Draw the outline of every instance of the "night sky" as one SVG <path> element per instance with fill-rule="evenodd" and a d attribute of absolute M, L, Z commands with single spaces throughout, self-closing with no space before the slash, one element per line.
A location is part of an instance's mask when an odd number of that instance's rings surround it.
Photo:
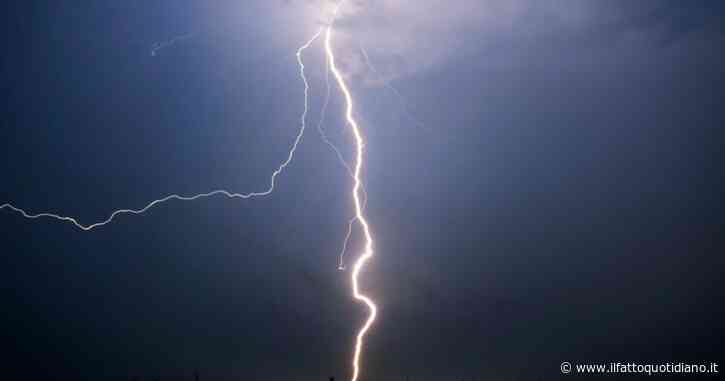
<path fill-rule="evenodd" d="M 722 165 L 725 117 L 725 9 L 719 1 L 460 0 L 452 1 L 351 1 L 339 20 L 337 54 L 355 97 L 358 116 L 367 138 L 365 171 L 367 214 L 376 239 L 376 256 L 363 275 L 362 288 L 379 302 L 380 312 L 363 354 L 363 380 L 561 380 L 560 362 L 718 362 L 725 368 L 725 257 Z M 141 216 L 121 216 L 113 223 L 88 233 L 52 219 L 29 220 L 7 210 L 0 211 L 0 326 L 4 350 L 0 379 L 113 380 L 191 380 L 196 369 L 204 380 L 347 380 L 354 336 L 367 310 L 350 299 L 349 272 L 337 271 L 338 255 L 352 213 L 350 177 L 315 131 L 325 94 L 324 59 L 319 41 L 305 52 L 311 97 L 307 132 L 291 166 L 278 179 L 277 190 L 269 197 L 242 201 L 218 197 L 192 202 L 168 202 Z M 299 127 L 303 90 L 293 52 L 320 26 L 322 1 L 95 0 L 82 2 L 10 1 L 1 5 L 0 199 L 32 212 L 50 211 L 92 224 L 119 208 L 138 208 L 167 193 L 194 194 L 220 188 L 244 193 L 266 189 L 271 172 L 283 161 Z M 324 128 L 349 160 L 354 152 L 338 89 L 334 86 Z M 350 256 L 360 252 L 361 235 L 353 234 Z M 366 67 L 359 46 L 365 47 L 376 70 Z"/>

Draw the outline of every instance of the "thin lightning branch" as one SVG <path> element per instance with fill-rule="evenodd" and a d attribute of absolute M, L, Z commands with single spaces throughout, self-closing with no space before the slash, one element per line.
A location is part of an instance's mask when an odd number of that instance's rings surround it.
<path fill-rule="evenodd" d="M 367 51 L 362 43 L 363 42 L 359 42 L 359 49 L 363 57 L 365 63 L 369 70 L 375 74 L 383 83 L 383 85 L 387 88 L 397 96 L 402 99 L 403 97 L 401 93 L 392 85 L 387 81 L 384 77 L 376 68 L 373 64 Z"/>
<path fill-rule="evenodd" d="M 334 53 L 332 47 L 333 27 L 334 21 L 326 27 L 325 40 L 325 49 L 332 72 L 344 96 L 346 104 L 346 110 L 345 115 L 347 123 L 352 130 L 356 144 L 356 154 L 354 170 L 354 184 L 352 193 L 355 209 L 355 216 L 362 228 L 365 240 L 364 250 L 353 266 L 351 277 L 353 297 L 367 306 L 369 311 L 368 318 L 358 332 L 356 339 L 354 353 L 352 361 L 353 369 L 352 381 L 356 381 L 360 373 L 360 358 L 365 336 L 377 317 L 377 307 L 371 299 L 360 292 L 358 280 L 361 271 L 374 254 L 373 247 L 374 243 L 367 219 L 366 219 L 361 198 L 361 191 L 362 185 L 361 174 L 364 157 L 363 153 L 365 141 L 359 126 L 354 117 L 353 108 L 353 98 L 342 75 L 337 67 Z M 334 11 L 336 16 L 345 0 L 341 0 Z"/>
<path fill-rule="evenodd" d="M 199 34 L 193 32 L 174 37 L 168 40 L 155 43 L 151 46 L 150 55 L 155 57 L 159 51 L 177 44 L 183 41 L 191 38 Z"/>
<path fill-rule="evenodd" d="M 353 225 L 357 221 L 357 217 L 355 216 L 348 221 L 348 229 L 343 242 L 342 248 L 340 252 L 339 257 L 338 270 L 343 271 L 346 269 L 344 259 L 347 252 L 347 248 L 351 237 Z M 368 197 L 364 187 L 364 185 L 361 189 L 363 198 L 362 205 L 363 212 L 364 211 L 367 203 Z"/>
<path fill-rule="evenodd" d="M 348 229 L 339 255 L 339 259 L 338 270 L 343 271 L 346 269 L 344 259 L 347 252 L 347 248 L 352 232 L 352 228 L 357 219 L 356 215 L 348 221 Z M 362 208 L 364 212 L 367 202 L 367 194 L 364 187 L 361 188 L 363 199 L 362 204 Z"/>
<path fill-rule="evenodd" d="M 348 229 L 345 237 L 343 243 L 339 256 L 338 270 L 343 271 L 346 269 L 345 265 L 345 261 L 344 259 L 347 252 L 347 248 L 349 241 L 351 237 L 352 231 L 353 226 L 357 219 L 357 217 L 352 217 L 348 222 Z"/>
<path fill-rule="evenodd" d="M 359 42 L 359 48 L 362 55 L 365 63 L 369 70 L 373 73 L 382 81 L 383 85 L 398 98 L 404 114 L 418 127 L 423 127 L 423 125 L 417 118 L 413 116 L 409 108 L 408 103 L 405 98 L 400 91 L 387 80 L 376 68 L 373 64 L 371 59 L 367 51 L 361 42 Z"/>
<path fill-rule="evenodd" d="M 137 215 L 142 214 L 155 206 L 172 200 L 185 201 L 193 201 L 198 199 L 221 195 L 225 196 L 232 199 L 236 198 L 245 199 L 270 195 L 274 191 L 277 177 L 284 171 L 291 162 L 304 134 L 306 127 L 306 119 L 308 112 L 309 101 L 308 100 L 309 85 L 305 73 L 305 66 L 302 60 L 302 53 L 315 41 L 321 36 L 323 28 L 320 28 L 315 35 L 297 50 L 296 55 L 300 71 L 300 76 L 304 84 L 304 110 L 300 117 L 300 128 L 286 158 L 271 175 L 269 187 L 265 190 L 260 192 L 242 193 L 235 193 L 225 190 L 216 190 L 190 196 L 185 196 L 174 194 L 152 201 L 142 208 L 138 209 L 120 209 L 112 212 L 108 218 L 102 221 L 88 225 L 84 225 L 74 218 L 46 212 L 35 214 L 30 213 L 9 203 L 0 205 L 0 210 L 8 209 L 21 214 L 24 217 L 29 219 L 50 218 L 71 223 L 78 228 L 84 231 L 90 231 L 96 228 L 104 226 L 112 222 L 117 216 L 125 214 L 132 214 Z"/>

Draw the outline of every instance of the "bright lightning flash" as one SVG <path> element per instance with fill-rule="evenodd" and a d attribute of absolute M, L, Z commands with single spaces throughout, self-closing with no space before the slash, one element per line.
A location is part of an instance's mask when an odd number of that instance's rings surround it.
<path fill-rule="evenodd" d="M 343 259 L 354 222 L 358 222 L 362 228 L 365 240 L 364 249 L 354 264 L 351 276 L 353 297 L 367 306 L 369 313 L 366 321 L 357 333 L 352 361 L 353 373 L 351 381 L 357 381 L 360 374 L 360 359 L 365 337 L 375 321 L 377 314 L 377 306 L 369 297 L 361 293 L 359 287 L 359 276 L 365 265 L 373 256 L 373 238 L 364 211 L 367 198 L 362 180 L 362 173 L 365 141 L 360 128 L 354 117 L 354 107 L 352 95 L 343 77 L 336 64 L 336 60 L 332 45 L 334 20 L 345 0 L 340 0 L 335 9 L 333 19 L 326 27 L 322 27 L 304 44 L 297 50 L 296 55 L 301 79 L 304 84 L 304 110 L 300 117 L 300 128 L 286 158 L 271 175 L 269 187 L 263 191 L 247 193 L 234 193 L 223 189 L 187 196 L 172 194 L 152 201 L 139 209 L 121 209 L 113 211 L 105 220 L 87 225 L 81 223 L 75 218 L 47 212 L 34 214 L 8 203 L 0 205 L 0 210 L 9 209 L 29 219 L 49 218 L 70 223 L 82 231 L 90 231 L 111 223 L 117 216 L 127 214 L 139 215 L 158 205 L 172 200 L 183 201 L 192 201 L 219 195 L 234 199 L 245 199 L 266 196 L 274 192 L 277 178 L 290 164 L 306 130 L 306 121 L 309 105 L 309 86 L 302 57 L 303 52 L 311 46 L 324 32 L 325 36 L 324 47 L 327 60 L 328 73 L 332 73 L 345 99 L 345 118 L 353 133 L 356 149 L 354 168 L 347 165 L 340 152 L 327 138 L 321 128 L 322 121 L 318 125 L 318 129 L 324 141 L 333 149 L 353 180 L 352 196 L 354 201 L 354 217 L 349 223 L 340 259 L 339 268 L 344 269 Z M 155 46 L 152 54 L 166 46 L 189 37 L 183 36 L 167 43 Z M 329 98 L 329 81 L 328 84 L 328 93 L 323 110 L 323 115 Z"/>
<path fill-rule="evenodd" d="M 356 220 L 360 223 L 364 234 L 365 242 L 364 249 L 362 253 L 354 264 L 351 279 L 354 298 L 367 306 L 369 311 L 368 318 L 357 334 L 352 362 L 353 368 L 353 375 L 351 381 L 356 381 L 360 373 L 360 359 L 365 336 L 375 321 L 377 314 L 377 306 L 370 298 L 360 292 L 358 279 L 361 271 L 374 254 L 373 247 L 373 240 L 368 221 L 365 216 L 361 193 L 362 185 L 361 174 L 364 157 L 364 149 L 365 141 L 360 128 L 354 117 L 354 108 L 352 95 L 342 75 L 336 65 L 335 55 L 332 47 L 333 29 L 334 20 L 326 29 L 325 38 L 325 48 L 330 70 L 333 74 L 344 96 L 346 105 L 345 118 L 353 133 L 356 145 L 356 152 L 353 175 L 354 183 L 352 195 L 354 202 Z M 345 0 L 341 0 L 335 11 L 336 16 Z"/>

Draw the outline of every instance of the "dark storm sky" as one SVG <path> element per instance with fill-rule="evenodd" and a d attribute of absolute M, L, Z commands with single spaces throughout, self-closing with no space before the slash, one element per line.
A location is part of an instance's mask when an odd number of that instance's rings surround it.
<path fill-rule="evenodd" d="M 610 1 L 607 15 L 596 12 L 574 24 L 558 24 L 541 7 L 529 6 L 509 27 L 486 34 L 476 26 L 421 17 L 447 33 L 435 42 L 412 40 L 404 51 L 437 55 L 420 68 L 375 52 L 374 31 L 364 41 L 406 99 L 402 102 L 382 86 L 369 85 L 359 72 L 350 79 L 368 140 L 367 170 L 368 214 L 376 236 L 378 256 L 364 275 L 363 287 L 380 302 L 380 320 L 371 334 L 364 356 L 366 380 L 435 380 L 469 378 L 501 380 L 558 379 L 561 361 L 721 361 L 724 336 L 721 168 L 725 94 L 723 8 L 715 1 Z M 310 128 L 291 168 L 280 177 L 277 191 L 268 198 L 242 201 L 219 198 L 161 205 L 143 216 L 126 216 L 90 234 L 50 220 L 29 221 L 1 211 L 0 313 L 6 379 L 124 380 L 134 377 L 188 380 L 197 368 L 205 380 L 323 380 L 329 375 L 347 378 L 353 337 L 366 311 L 349 299 L 348 273 L 337 272 L 337 254 L 350 216 L 349 181 L 332 153 Z M 139 206 L 168 193 L 192 194 L 218 188 L 247 192 L 263 189 L 295 135 L 303 96 L 292 49 L 308 36 L 283 23 L 270 27 L 258 13 L 288 7 L 281 3 L 166 1 L 10 2 L 2 5 L 0 200 L 33 211 L 54 211 L 89 223 L 105 218 L 112 209 Z M 309 125 L 316 125 L 324 91 L 319 45 L 307 52 L 312 97 Z M 331 135 L 350 156 L 349 135 L 342 131 L 340 98 L 334 97 L 326 122 Z M 150 56 L 152 44 L 189 33 L 193 37 Z M 342 22 L 347 34 L 365 33 L 366 23 Z M 405 109 L 424 125 L 417 127 Z"/>

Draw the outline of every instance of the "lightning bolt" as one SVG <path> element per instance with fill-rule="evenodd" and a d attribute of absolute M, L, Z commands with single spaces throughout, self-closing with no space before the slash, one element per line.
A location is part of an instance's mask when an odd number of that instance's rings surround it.
<path fill-rule="evenodd" d="M 361 358 L 365 337 L 377 318 L 377 306 L 369 297 L 360 292 L 359 277 L 366 264 L 374 255 L 372 234 L 364 212 L 367 198 L 361 174 L 363 166 L 365 141 L 359 125 L 355 119 L 353 98 L 344 78 L 336 64 L 336 59 L 332 46 L 334 23 L 340 9 L 346 0 L 340 0 L 335 9 L 332 20 L 327 26 L 320 27 L 308 41 L 298 48 L 296 55 L 300 76 L 304 86 L 304 109 L 300 117 L 300 127 L 285 159 L 271 175 L 269 187 L 262 191 L 247 193 L 236 193 L 222 189 L 188 196 L 173 194 L 152 201 L 138 209 L 121 209 L 113 211 L 105 220 L 85 225 L 76 218 L 48 212 L 33 214 L 10 203 L 0 204 L 0 210 L 9 209 L 28 219 L 48 218 L 70 223 L 82 231 L 90 231 L 107 225 L 114 221 L 116 217 L 127 214 L 140 215 L 156 206 L 173 200 L 180 201 L 190 201 L 217 196 L 224 196 L 231 199 L 246 199 L 267 196 L 274 192 L 277 179 L 291 163 L 305 132 L 309 105 L 309 84 L 305 74 L 305 67 L 302 57 L 303 53 L 325 32 L 324 47 L 327 65 L 326 75 L 327 93 L 320 121 L 317 128 L 324 142 L 333 149 L 342 165 L 346 168 L 353 181 L 352 196 L 354 203 L 354 217 L 348 222 L 348 230 L 340 257 L 339 269 L 344 269 L 344 257 L 354 223 L 358 222 L 362 229 L 365 241 L 364 249 L 355 262 L 350 277 L 354 299 L 366 305 L 370 313 L 356 335 L 353 358 L 352 359 L 353 373 L 351 381 L 358 381 L 361 368 Z M 330 94 L 329 72 L 331 72 L 344 96 L 345 104 L 345 119 L 353 134 L 356 149 L 354 167 L 349 166 L 340 151 L 327 137 L 322 128 Z M 155 55 L 159 50 L 191 37 L 190 33 L 153 46 L 150 54 Z"/>
<path fill-rule="evenodd" d="M 172 200 L 183 201 L 191 201 L 220 195 L 232 199 L 246 199 L 267 196 L 274 192 L 277 178 L 290 164 L 306 130 L 306 122 L 309 106 L 309 84 L 305 72 L 305 66 L 302 59 L 303 52 L 313 44 L 322 34 L 324 28 L 320 28 L 306 43 L 299 47 L 296 53 L 300 76 L 304 86 L 304 109 L 300 117 L 300 127 L 286 158 L 271 175 L 269 187 L 263 191 L 247 193 L 234 193 L 223 189 L 187 196 L 172 194 L 150 202 L 140 209 L 121 209 L 113 211 L 106 220 L 86 225 L 82 224 L 75 218 L 47 212 L 32 214 L 10 203 L 0 204 L 0 210 L 7 209 L 14 211 L 29 219 L 49 218 L 70 223 L 84 231 L 89 231 L 110 224 L 117 216 L 127 214 L 139 215 L 158 205 Z"/>
<path fill-rule="evenodd" d="M 390 82 L 373 64 L 367 50 L 360 41 L 358 45 L 365 64 L 372 73 L 382 82 L 383 86 L 389 90 L 392 94 L 396 96 L 400 104 L 402 110 L 406 117 L 412 121 L 416 126 L 420 128 L 424 127 L 423 123 L 416 118 L 411 111 L 408 103 L 402 93 L 394 86 Z"/>
<path fill-rule="evenodd" d="M 364 249 L 354 264 L 351 277 L 353 296 L 356 300 L 365 304 L 369 311 L 368 317 L 356 336 L 354 352 L 352 360 L 353 372 L 351 381 L 357 381 L 360 373 L 360 359 L 365 336 L 377 318 L 377 307 L 373 300 L 359 291 L 359 275 L 367 263 L 374 255 L 372 234 L 367 220 L 365 216 L 361 194 L 362 185 L 361 174 L 364 157 L 364 149 L 365 141 L 360 128 L 354 117 L 354 108 L 352 95 L 343 77 L 336 64 L 336 58 L 332 46 L 334 19 L 326 28 L 325 35 L 325 50 L 329 64 L 329 68 L 344 96 L 346 105 L 345 118 L 352 131 L 356 145 L 356 153 L 353 174 L 354 184 L 352 192 L 355 210 L 355 218 L 362 228 L 365 241 Z M 333 15 L 337 16 L 340 8 L 346 0 L 340 0 Z"/>

